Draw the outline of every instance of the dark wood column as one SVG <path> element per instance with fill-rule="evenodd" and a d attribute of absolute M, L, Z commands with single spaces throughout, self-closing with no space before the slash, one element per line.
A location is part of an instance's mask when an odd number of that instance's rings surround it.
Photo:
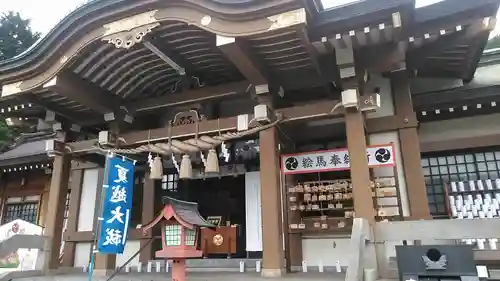
<path fill-rule="evenodd" d="M 263 244 L 263 262 L 262 275 L 268 277 L 280 277 L 284 271 L 283 231 L 282 222 L 282 213 L 279 156 L 278 146 L 279 142 L 277 129 L 275 127 L 259 132 L 260 152 L 260 170 L 262 218 Z M 259 97 L 260 102 L 268 105 L 272 109 L 272 101 L 268 93 L 263 96 Z"/>
<path fill-rule="evenodd" d="M 398 130 L 402 162 L 405 176 L 411 219 L 431 219 L 429 208 L 425 182 L 421 165 L 421 154 L 419 138 L 417 127 L 416 125 Z M 416 115 L 413 109 L 410 88 L 410 74 L 405 70 L 394 72 L 391 73 L 391 86 L 394 99 L 396 115 L 405 123 L 412 124 L 417 124 L 416 119 Z"/>
<path fill-rule="evenodd" d="M 76 232 L 77 230 L 82 190 L 83 176 L 84 170 L 80 169 L 70 171 L 71 173 L 70 182 L 71 190 L 68 215 L 67 222 L 66 231 L 71 232 Z M 63 256 L 63 267 L 70 267 L 74 266 L 74 260 L 75 254 L 76 242 L 71 242 L 69 241 L 64 243 Z"/>
<path fill-rule="evenodd" d="M 5 207 L 6 201 L 7 203 L 6 185 L 5 174 L 0 172 L 0 224 L 3 223 Z"/>
<path fill-rule="evenodd" d="M 284 228 L 283 230 L 288 237 L 288 238 L 285 244 L 286 249 L 285 253 L 287 262 L 287 271 L 293 271 L 301 268 L 302 263 L 303 259 L 302 246 L 302 234 L 298 233 L 288 233 L 288 226 L 291 221 L 300 221 L 300 216 L 299 212 L 287 212 L 287 203 L 283 202 L 284 214 L 285 218 L 284 222 Z M 289 186 L 294 186 L 297 182 L 294 175 L 286 175 L 284 180 L 286 183 L 286 188 Z M 283 198 L 287 198 L 284 195 Z M 286 191 L 284 193 L 286 196 Z"/>
<path fill-rule="evenodd" d="M 51 241 L 47 250 L 47 255 L 44 262 L 44 271 L 48 273 L 59 268 L 60 264 L 59 258 L 63 227 L 64 225 L 64 214 L 71 165 L 70 155 L 66 154 L 55 155 L 53 166 L 53 170 L 49 194 L 48 203 L 50 207 L 48 208 L 45 223 L 45 234 Z"/>
<path fill-rule="evenodd" d="M 144 178 L 143 196 L 142 209 L 142 224 L 144 225 L 150 222 L 154 219 L 155 215 L 155 181 L 150 179 L 147 173 Z M 140 262 L 145 263 L 154 258 L 153 255 L 153 243 L 149 243 L 140 253 L 139 260 L 140 258 Z M 150 229 L 146 235 L 140 241 L 140 247 L 142 248 L 148 241 L 152 236 L 152 232 Z"/>
<path fill-rule="evenodd" d="M 366 143 L 366 136 L 364 122 L 364 116 L 362 112 L 352 109 L 346 109 L 345 116 L 347 139 L 347 144 L 350 160 L 350 167 L 351 179 L 353 187 L 353 196 L 355 217 L 365 218 L 371 221 L 374 221 L 375 215 L 373 204 L 372 193 L 370 189 L 370 174 L 368 166 L 368 161 L 366 153 L 367 146 Z"/>

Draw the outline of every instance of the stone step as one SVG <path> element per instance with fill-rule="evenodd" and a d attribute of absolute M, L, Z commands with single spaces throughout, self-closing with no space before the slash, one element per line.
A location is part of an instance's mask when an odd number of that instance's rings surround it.
<path fill-rule="evenodd" d="M 188 272 L 240 272 L 240 263 L 243 261 L 244 271 L 251 271 L 255 272 L 257 269 L 257 265 L 260 261 L 260 259 L 191 259 L 187 261 L 186 266 Z M 165 260 L 152 260 L 148 263 L 144 263 L 140 265 L 142 273 L 153 272 L 165 272 Z M 131 265 L 128 269 L 123 267 L 122 272 L 138 272 L 139 270 L 138 265 Z M 170 269 L 172 264 L 169 260 L 169 267 Z M 156 269 L 159 265 L 159 270 Z"/>
<path fill-rule="evenodd" d="M 259 273 L 188 273 L 186 281 L 194 280 L 199 281 L 253 281 L 268 280 L 270 279 L 262 277 Z M 305 280 L 322 281 L 344 281 L 344 277 L 323 273 L 296 273 L 292 274 L 287 274 L 280 278 L 280 280 L 307 281 Z M 149 274 L 145 273 L 139 274 L 133 274 L 117 275 L 112 281 L 162 281 L 171 280 L 170 274 Z M 12 281 L 88 281 L 88 276 L 83 274 L 79 274 L 77 275 L 62 275 L 43 277 L 17 278 L 12 279 Z M 104 281 L 108 278 L 100 277 L 93 277 L 92 281 Z"/>

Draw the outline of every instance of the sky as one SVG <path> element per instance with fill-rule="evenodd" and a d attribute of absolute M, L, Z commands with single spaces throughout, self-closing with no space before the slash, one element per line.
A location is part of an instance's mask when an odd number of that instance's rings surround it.
<path fill-rule="evenodd" d="M 31 19 L 32 29 L 41 33 L 44 34 L 48 33 L 58 22 L 77 7 L 83 5 L 87 0 L 7 0 L 0 0 L 0 13 L 11 10 L 20 12 L 25 18 Z M 322 0 L 326 8 L 337 4 L 344 4 L 355 0 Z M 443 0 L 416 0 L 418 7 L 427 5 L 442 1 Z M 500 23 L 495 32 L 496 34 L 500 33 Z M 461 0 L 465 2 L 469 0 Z"/>

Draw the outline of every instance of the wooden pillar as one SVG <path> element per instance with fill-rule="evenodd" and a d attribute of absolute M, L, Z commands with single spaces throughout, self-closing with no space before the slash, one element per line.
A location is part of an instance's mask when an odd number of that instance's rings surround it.
<path fill-rule="evenodd" d="M 66 154 L 59 155 L 56 155 L 53 163 L 53 170 L 49 194 L 48 203 L 50 207 L 47 211 L 47 215 L 45 221 L 45 236 L 49 237 L 50 242 L 49 245 L 44 262 L 44 269 L 45 273 L 48 273 L 59 268 L 60 264 L 59 258 L 63 226 L 64 224 L 64 215 L 67 192 L 68 192 L 69 175 L 71 166 L 70 155 Z"/>
<path fill-rule="evenodd" d="M 411 219 L 431 219 L 429 208 L 426 187 L 423 172 L 421 166 L 421 155 L 420 144 L 417 127 L 415 126 L 398 130 L 400 144 L 402 163 L 404 169 Z M 416 120 L 416 115 L 413 109 L 410 88 L 410 78 L 409 73 L 405 70 L 391 73 L 391 86 L 395 104 L 396 115 L 406 121 L 406 122 Z"/>
<path fill-rule="evenodd" d="M 45 227 L 45 223 L 47 215 L 47 211 L 49 206 L 49 194 L 51 181 L 51 177 L 47 176 L 45 179 L 45 185 L 42 193 L 40 197 L 40 204 L 38 218 L 38 224 L 44 227 Z"/>
<path fill-rule="evenodd" d="M 259 133 L 260 153 L 260 168 L 262 219 L 263 243 L 262 276 L 269 277 L 280 277 L 284 271 L 283 231 L 280 176 L 280 170 L 278 144 L 279 144 L 277 128 L 273 127 Z M 271 97 L 267 94 L 264 96 L 260 96 L 260 101 L 266 104 L 272 109 Z"/>
<path fill-rule="evenodd" d="M 0 173 L 0 217 L 0 224 L 4 223 L 3 222 L 5 207 L 7 200 L 7 196 L 6 189 L 7 183 L 5 179 L 5 175 L 4 173 Z"/>
<path fill-rule="evenodd" d="M 155 198 L 155 181 L 150 179 L 147 173 L 144 178 L 144 182 L 142 202 L 142 225 L 145 225 L 150 222 L 155 218 L 155 210 L 154 206 Z M 149 243 L 140 253 L 139 260 L 140 258 L 140 262 L 145 263 L 154 258 L 153 247 L 153 243 Z M 141 248 L 145 245 L 152 236 L 152 230 L 148 230 L 147 235 L 140 240 L 140 244 Z"/>
<path fill-rule="evenodd" d="M 67 221 L 66 230 L 67 231 L 72 233 L 77 231 L 78 223 L 78 219 L 80 210 L 80 206 L 82 190 L 83 179 L 84 169 L 79 169 L 77 170 L 72 170 L 70 179 L 71 191 L 69 204 L 69 208 Z M 63 254 L 63 267 L 74 267 L 74 262 L 76 246 L 76 242 L 65 241 L 64 245 Z"/>
<path fill-rule="evenodd" d="M 302 233 L 287 233 L 288 237 L 287 243 L 285 243 L 286 249 L 287 271 L 300 271 L 301 269 L 303 259 L 302 246 Z M 287 207 L 288 204 L 284 201 L 284 214 L 286 218 L 283 231 L 287 231 L 289 223 L 293 221 L 300 221 L 300 212 L 288 212 Z M 289 186 L 293 186 L 297 184 L 296 180 L 294 175 L 286 175 L 285 181 L 286 183 L 286 188 Z M 282 198 L 286 198 L 285 196 Z"/>
<path fill-rule="evenodd" d="M 373 205 L 372 192 L 370 189 L 370 174 L 366 152 L 367 147 L 363 113 L 354 109 L 346 109 L 345 116 L 347 139 L 347 144 L 350 160 L 350 167 L 351 179 L 353 187 L 353 196 L 355 216 L 356 217 L 364 218 L 374 222 L 375 214 Z"/>

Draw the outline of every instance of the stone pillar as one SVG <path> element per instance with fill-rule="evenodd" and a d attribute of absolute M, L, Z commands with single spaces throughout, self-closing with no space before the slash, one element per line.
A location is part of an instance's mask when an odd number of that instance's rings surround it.
<path fill-rule="evenodd" d="M 149 174 L 146 174 L 144 178 L 143 184 L 142 211 L 142 226 L 152 221 L 155 217 L 155 188 L 155 181 L 149 178 Z M 141 263 L 146 263 L 150 260 L 154 258 L 153 247 L 153 243 L 149 243 L 140 253 L 139 259 Z M 149 230 L 147 235 L 143 237 L 140 241 L 140 247 L 142 248 L 152 237 L 152 230 Z"/>
<path fill-rule="evenodd" d="M 66 198 L 68 190 L 69 178 L 70 170 L 71 166 L 70 155 L 66 154 L 59 155 L 56 155 L 54 159 L 53 170 L 48 200 L 50 208 L 48 208 L 45 223 L 45 228 L 44 235 L 47 236 L 50 241 L 44 259 L 44 265 L 43 269 L 46 274 L 58 269 L 60 265 L 60 260 L 59 262 L 62 233 L 64 222 L 64 215 Z"/>
<path fill-rule="evenodd" d="M 80 209 L 80 204 L 82 191 L 83 177 L 83 169 L 72 170 L 70 179 L 71 189 L 70 200 L 69 205 L 69 209 L 66 228 L 68 232 L 76 232 L 78 225 L 78 220 Z M 64 242 L 63 259 L 63 267 L 74 267 L 74 259 L 76 247 L 76 242 Z"/>
<path fill-rule="evenodd" d="M 410 210 L 410 215 L 411 219 L 431 219 L 429 208 L 426 187 L 423 172 L 421 166 L 421 153 L 415 112 L 414 112 L 411 98 L 409 73 L 405 70 L 395 72 L 391 73 L 391 86 L 394 98 L 396 115 L 404 120 L 404 123 L 415 124 L 414 126 L 408 126 L 398 130 L 401 151 L 402 163 L 404 170 Z"/>
<path fill-rule="evenodd" d="M 277 128 L 275 127 L 260 132 L 259 137 L 260 141 L 260 169 L 262 218 L 263 244 L 263 252 L 262 275 L 266 277 L 279 277 L 283 274 L 284 268 L 283 233 L 282 209 L 281 198 L 280 171 L 278 144 L 279 144 Z M 261 102 L 266 104 L 272 109 L 271 97 L 267 94 L 259 97 Z"/>
<path fill-rule="evenodd" d="M 102 254 L 98 253 L 95 255 L 94 268 L 94 275 L 99 276 L 107 276 L 111 275 L 116 268 L 116 255 L 112 254 Z M 96 205 L 94 216 L 94 225 L 93 223 L 94 234 L 97 239 L 99 238 L 99 233 L 96 232 L 99 231 L 98 225 L 99 223 L 97 219 L 98 217 L 102 216 L 102 212 L 101 208 L 103 196 L 102 196 L 104 173 L 105 168 L 100 168 L 98 177 L 96 193 L 97 196 L 96 201 Z M 97 244 L 95 246 L 97 249 Z"/>
<path fill-rule="evenodd" d="M 353 187 L 353 196 L 355 217 L 365 218 L 373 222 L 375 218 L 375 213 L 373 205 L 372 191 L 370 189 L 370 174 L 366 152 L 367 147 L 363 113 L 357 110 L 351 109 L 346 109 L 345 116 L 347 139 L 347 144 L 350 160 L 350 167 L 351 179 Z"/>

